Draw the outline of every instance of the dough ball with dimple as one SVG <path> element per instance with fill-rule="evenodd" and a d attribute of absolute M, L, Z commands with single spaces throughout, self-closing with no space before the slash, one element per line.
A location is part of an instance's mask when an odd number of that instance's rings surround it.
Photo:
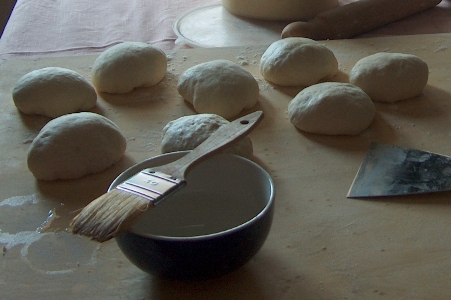
<path fill-rule="evenodd" d="M 338 62 L 333 52 L 328 48 L 319 42 L 306 38 L 291 37 L 291 38 L 282 39 L 272 43 L 265 51 L 262 56 L 260 62 L 260 72 L 266 80 L 275 84 L 283 86 L 309 86 L 333 77 L 338 71 Z"/>
<path fill-rule="evenodd" d="M 185 116 L 169 122 L 163 129 L 163 136 L 161 144 L 161 149 L 162 153 L 188 150 L 192 150 L 200 144 L 219 128 L 224 125 L 229 123 L 229 121 L 215 114 L 199 114 L 195 115 Z M 249 158 L 253 155 L 253 147 L 250 138 L 246 136 L 235 144 L 223 150 L 224 153 L 234 154 Z"/>
<path fill-rule="evenodd" d="M 290 120 L 294 126 L 303 131 L 319 134 L 332 135 L 356 135 L 368 127 L 373 120 L 376 112 L 375 105 L 369 96 L 359 88 L 353 85 L 346 83 L 327 82 L 314 85 L 306 88 L 297 94 L 288 105 L 288 113 Z"/>
<path fill-rule="evenodd" d="M 97 95 L 92 85 L 82 76 L 78 73 L 69 69 L 58 67 L 45 67 L 47 68 L 38 69 L 30 72 L 21 77 L 17 82 L 13 90 L 12 95 L 13 100 L 17 108 L 22 112 L 26 114 L 38 114 L 53 118 L 66 114 L 90 109 L 96 105 Z"/>
<path fill-rule="evenodd" d="M 394 102 L 411 98 L 420 94 L 428 82 L 429 70 L 427 63 L 415 55 L 399 53 L 389 53 L 381 52 L 363 58 L 358 61 L 352 69 L 349 77 L 350 83 L 360 87 L 371 97 L 373 101 L 388 102 Z"/>
<path fill-rule="evenodd" d="M 126 141 L 119 129 L 112 121 L 100 115 L 89 112 L 82 112 L 69 114 L 53 119 L 44 126 L 29 147 L 27 161 L 29 169 L 37 179 L 44 180 L 69 179 L 78 178 L 91 173 L 97 173 L 106 169 L 121 159 L 126 149 Z"/>
<path fill-rule="evenodd" d="M 101 53 L 95 61 L 92 70 L 92 82 L 97 91 L 116 94 L 121 94 L 130 92 L 136 88 L 153 86 L 159 83 L 164 77 L 167 71 L 167 56 L 161 49 L 141 42 L 124 42 L 108 49 Z"/>
<path fill-rule="evenodd" d="M 210 113 L 219 115 L 227 119 L 237 116 L 243 109 L 248 109 L 252 107 L 258 102 L 259 94 L 259 87 L 255 78 L 249 72 L 239 65 L 231 61 L 225 60 L 214 60 L 193 66 L 185 71 L 179 79 L 177 87 L 178 92 L 186 101 L 190 102 L 198 113 Z"/>

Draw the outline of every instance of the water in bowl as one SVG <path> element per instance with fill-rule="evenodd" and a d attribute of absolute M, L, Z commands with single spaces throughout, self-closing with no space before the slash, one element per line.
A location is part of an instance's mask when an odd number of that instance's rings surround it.
<path fill-rule="evenodd" d="M 221 232 L 238 226 L 250 220 L 259 214 L 264 208 L 266 204 L 261 197 L 248 197 L 245 199 L 239 195 L 232 195 L 210 192 L 197 192 L 191 191 L 185 192 L 182 190 L 173 195 L 159 204 L 132 228 L 136 231 L 159 236 L 178 237 L 190 237 L 206 235 Z"/>

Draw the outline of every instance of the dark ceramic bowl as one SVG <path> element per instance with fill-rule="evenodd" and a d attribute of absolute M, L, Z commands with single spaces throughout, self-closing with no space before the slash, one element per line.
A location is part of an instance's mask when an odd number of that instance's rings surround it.
<path fill-rule="evenodd" d="M 131 262 L 144 271 L 155 275 L 178 279 L 204 279 L 221 276 L 244 265 L 258 252 L 264 243 L 270 230 L 274 209 L 274 187 L 272 179 L 265 170 L 253 162 L 238 156 L 223 154 L 218 154 L 201 163 L 191 170 L 186 179 L 187 185 L 160 203 L 129 230 L 115 237 L 120 249 Z M 112 184 L 110 190 L 144 168 L 165 164 L 182 157 L 188 152 L 176 152 L 162 155 L 149 159 L 130 168 L 120 175 Z"/>

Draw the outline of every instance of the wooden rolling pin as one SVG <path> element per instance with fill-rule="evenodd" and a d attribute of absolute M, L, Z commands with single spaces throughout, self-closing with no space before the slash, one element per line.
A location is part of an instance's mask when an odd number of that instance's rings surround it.
<path fill-rule="evenodd" d="M 369 31 L 406 17 L 433 7 L 440 3 L 442 0 L 360 0 L 358 1 L 323 12 L 317 15 L 312 19 L 306 22 L 294 22 L 286 26 L 282 33 L 282 38 L 291 37 L 307 37 L 315 40 L 338 39 L 346 39 Z"/>

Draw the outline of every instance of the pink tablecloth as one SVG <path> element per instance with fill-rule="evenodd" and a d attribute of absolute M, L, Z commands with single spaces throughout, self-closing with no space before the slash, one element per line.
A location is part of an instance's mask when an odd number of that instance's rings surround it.
<path fill-rule="evenodd" d="M 188 46 L 175 43 L 177 38 L 172 29 L 172 24 L 180 14 L 190 9 L 209 4 L 220 3 L 220 0 L 109 0 L 18 0 L 15 8 L 0 40 L 0 59 L 34 55 L 66 55 L 87 54 L 101 51 L 110 46 L 123 41 L 140 41 L 155 45 L 165 49 L 187 48 Z M 451 32 L 451 0 L 444 0 L 436 7 L 427 11 L 394 23 L 366 34 L 363 36 L 374 36 L 400 34 L 418 34 Z M 342 5 L 356 0 L 340 0 Z"/>

